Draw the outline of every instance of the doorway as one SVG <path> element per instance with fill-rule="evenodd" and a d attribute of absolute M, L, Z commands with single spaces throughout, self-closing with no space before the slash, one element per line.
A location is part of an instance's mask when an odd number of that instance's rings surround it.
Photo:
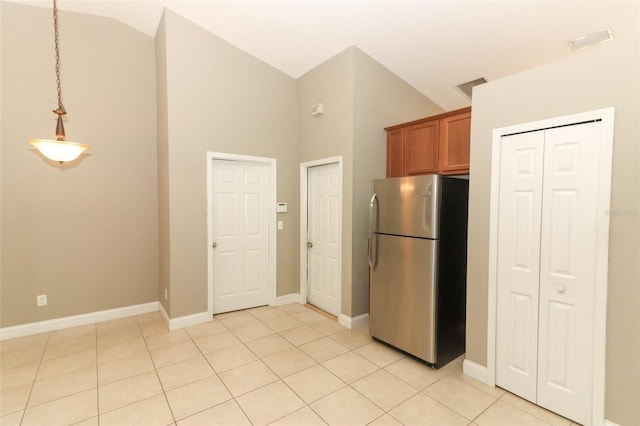
<path fill-rule="evenodd" d="M 300 292 L 302 300 L 334 316 L 339 317 L 341 308 L 342 279 L 341 274 L 342 224 L 342 176 L 341 157 L 308 162 L 301 164 L 301 287 Z"/>
<path fill-rule="evenodd" d="M 210 314 L 215 314 L 275 303 L 275 159 L 216 153 L 208 153 L 207 191 L 208 195 L 208 267 L 209 295 L 208 310 Z"/>
<path fill-rule="evenodd" d="M 608 244 L 608 215 L 610 192 L 613 118 L 613 108 L 495 130 L 493 140 L 490 223 L 488 339 L 487 370 L 489 384 L 500 386 L 537 404 L 584 424 L 604 422 L 604 365 Z"/>

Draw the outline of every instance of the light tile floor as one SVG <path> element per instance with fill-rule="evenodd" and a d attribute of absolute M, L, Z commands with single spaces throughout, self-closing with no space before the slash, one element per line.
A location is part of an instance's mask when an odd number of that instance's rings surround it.
<path fill-rule="evenodd" d="M 497 388 L 492 388 L 461 374 L 462 357 L 436 371 L 371 339 L 366 329 L 347 330 L 334 321 L 297 303 L 276 308 L 263 307 L 216 316 L 212 322 L 169 333 L 158 312 L 14 339 L 1 342 L 0 421 L 2 425 L 231 425 L 479 425 L 572 425 L 569 421 Z"/>

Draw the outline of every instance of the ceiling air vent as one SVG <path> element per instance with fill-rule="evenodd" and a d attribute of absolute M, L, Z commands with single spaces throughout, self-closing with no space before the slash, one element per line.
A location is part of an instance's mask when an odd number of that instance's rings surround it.
<path fill-rule="evenodd" d="M 611 28 L 607 28 L 598 32 L 582 36 L 568 42 L 572 50 L 575 51 L 587 47 L 602 43 L 608 41 L 613 40 L 614 36 L 613 32 Z"/>
<path fill-rule="evenodd" d="M 483 77 L 464 83 L 460 84 L 456 86 L 455 87 L 468 98 L 471 100 L 472 98 L 472 91 L 473 87 L 486 83 L 488 81 Z"/>

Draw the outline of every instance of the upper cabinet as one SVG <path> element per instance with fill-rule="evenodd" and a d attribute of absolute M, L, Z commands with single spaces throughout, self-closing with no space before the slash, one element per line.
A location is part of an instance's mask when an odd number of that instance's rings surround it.
<path fill-rule="evenodd" d="M 461 112 L 450 116 L 444 117 L 439 120 L 439 144 L 438 165 L 440 173 L 445 174 L 467 174 L 469 170 L 470 146 L 470 137 L 471 115 L 470 108 L 467 108 L 465 112 Z"/>
<path fill-rule="evenodd" d="M 397 128 L 399 129 L 387 130 L 387 177 L 398 177 L 404 175 L 404 128 Z"/>
<path fill-rule="evenodd" d="M 404 130 L 404 175 L 411 175 L 437 173 L 438 167 L 438 153 L 439 145 L 438 141 L 439 125 L 437 120 L 433 120 L 408 126 Z"/>
<path fill-rule="evenodd" d="M 393 177 L 423 174 L 468 174 L 469 168 L 471 107 L 468 107 L 446 113 L 386 128 L 387 134 L 387 177 Z"/>

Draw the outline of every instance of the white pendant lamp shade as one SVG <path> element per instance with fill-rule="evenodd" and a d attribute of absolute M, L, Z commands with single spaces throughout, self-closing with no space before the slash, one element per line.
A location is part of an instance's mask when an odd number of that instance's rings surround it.
<path fill-rule="evenodd" d="M 89 145 L 66 141 L 60 141 L 44 139 L 29 139 L 28 142 L 36 148 L 46 157 L 54 161 L 60 162 L 60 163 L 72 161 L 78 158 L 80 154 L 90 147 Z"/>

